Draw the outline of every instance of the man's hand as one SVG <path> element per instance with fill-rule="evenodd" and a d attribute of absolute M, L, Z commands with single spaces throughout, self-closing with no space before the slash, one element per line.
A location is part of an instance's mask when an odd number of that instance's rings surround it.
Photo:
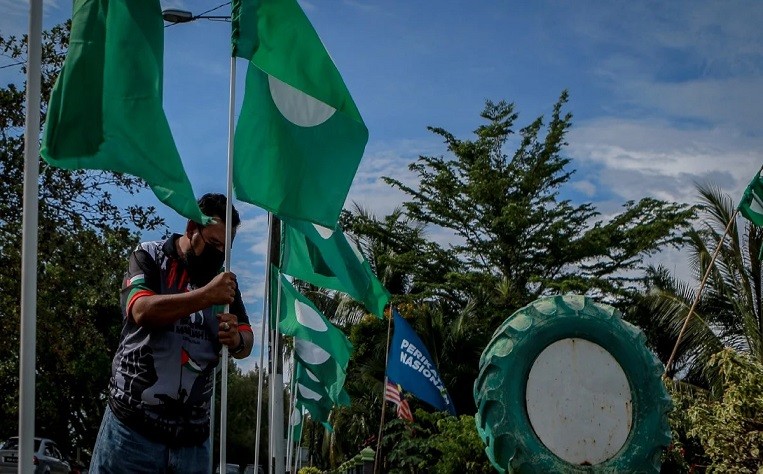
<path fill-rule="evenodd" d="M 229 304 L 234 301 L 235 291 L 237 287 L 236 276 L 231 272 L 223 272 L 214 277 L 208 284 L 203 287 L 205 295 L 209 302 L 209 305 L 220 305 Z M 235 322 L 235 316 L 233 321 Z"/>
<path fill-rule="evenodd" d="M 221 313 L 217 315 L 219 328 L 218 338 L 221 343 L 229 347 L 229 349 L 235 349 L 240 344 L 242 336 L 238 330 L 237 316 L 229 313 Z"/>

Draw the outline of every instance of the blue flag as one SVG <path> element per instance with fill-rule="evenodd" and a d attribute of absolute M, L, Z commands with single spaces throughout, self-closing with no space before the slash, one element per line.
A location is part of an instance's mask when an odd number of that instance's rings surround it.
<path fill-rule="evenodd" d="M 456 414 L 455 408 L 451 400 L 428 351 L 420 339 L 407 322 L 397 311 L 393 309 L 394 319 L 394 332 L 391 345 L 389 349 L 389 362 L 387 368 L 387 377 L 407 391 L 441 411 L 447 411 L 454 415 Z"/>

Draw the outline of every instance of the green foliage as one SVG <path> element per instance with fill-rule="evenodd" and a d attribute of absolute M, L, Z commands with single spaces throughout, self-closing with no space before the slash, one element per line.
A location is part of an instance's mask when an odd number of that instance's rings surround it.
<path fill-rule="evenodd" d="M 255 456 L 254 450 L 256 438 L 258 388 L 260 370 L 244 373 L 232 362 L 228 368 L 229 375 L 228 380 L 227 443 L 227 451 L 226 458 L 228 462 L 244 465 L 252 463 Z M 269 419 L 268 415 L 269 397 L 267 377 L 263 381 L 263 392 L 261 426 L 261 433 L 259 441 L 260 453 L 260 463 L 267 465 L 268 453 L 268 445 Z M 219 422 L 221 387 L 222 377 L 218 374 L 217 378 L 216 401 L 216 427 L 220 426 Z M 214 459 L 219 459 L 219 431 L 216 430 L 214 444 L 212 448 Z M 285 402 L 283 406 L 289 406 Z"/>
<path fill-rule="evenodd" d="M 429 128 L 444 140 L 448 153 L 442 156 L 423 156 L 409 166 L 419 179 L 413 184 L 387 177 L 384 181 L 408 195 L 403 207 L 380 219 L 360 209 L 343 215 L 342 225 L 357 237 L 370 262 L 393 295 L 393 300 L 421 337 L 434 358 L 459 414 L 476 412 L 471 393 L 481 353 L 494 330 L 508 315 L 543 295 L 575 291 L 625 306 L 643 278 L 644 259 L 669 246 L 679 245 L 694 211 L 685 205 L 648 198 L 624 204 L 621 213 L 603 220 L 592 203 L 576 203 L 564 198 L 564 188 L 572 178 L 571 159 L 562 155 L 573 116 L 565 111 L 567 92 L 562 93 L 547 122 L 541 116 L 519 129 L 515 124 L 518 118 L 512 103 L 488 101 L 481 115 L 482 121 L 471 139 L 458 138 L 442 128 Z M 385 328 L 379 327 L 364 335 L 376 344 L 386 339 Z M 452 235 L 452 244 L 442 245 L 426 234 L 434 231 Z M 367 374 L 379 382 L 383 377 L 383 370 Z M 370 354 L 376 367 L 384 352 Z"/>
<path fill-rule="evenodd" d="M 702 221 L 688 233 L 688 244 L 694 276 L 699 280 L 710 269 L 709 277 L 677 351 L 671 374 L 684 374 L 683 380 L 702 387 L 718 390 L 721 376 L 718 365 L 709 363 L 711 357 L 726 346 L 748 354 L 759 362 L 763 362 L 763 312 L 760 305 L 763 300 L 763 267 L 758 256 L 763 240 L 763 229 L 747 224 L 743 226 L 732 225 L 727 236 L 722 235 L 735 212 L 734 201 L 715 187 L 704 185 L 698 187 Z M 634 313 L 633 322 L 648 329 L 653 347 L 665 363 L 668 358 L 696 296 L 694 286 L 679 280 L 662 267 L 649 269 L 649 289 Z M 711 256 L 718 249 L 717 257 L 711 267 Z M 723 244 L 717 248 L 723 236 Z"/>
<path fill-rule="evenodd" d="M 413 423 L 397 419 L 386 424 L 383 445 L 386 462 L 384 472 L 395 473 L 406 473 L 429 472 L 442 474 L 469 473 L 490 473 L 494 471 L 484 451 L 484 446 L 477 432 L 473 416 L 463 415 L 459 417 L 453 417 L 444 412 L 430 413 L 420 409 L 415 411 Z"/>
<path fill-rule="evenodd" d="M 687 416 L 692 425 L 687 434 L 699 440 L 711 462 L 708 468 L 708 472 L 759 472 L 763 467 L 763 364 L 730 349 L 726 349 L 710 358 L 709 364 L 718 370 L 722 378 L 723 391 L 717 396 L 698 396 L 688 410 Z"/>
<path fill-rule="evenodd" d="M 324 471 L 322 471 L 316 467 L 312 466 L 307 466 L 309 467 L 303 467 L 298 470 L 298 474 L 320 474 Z"/>

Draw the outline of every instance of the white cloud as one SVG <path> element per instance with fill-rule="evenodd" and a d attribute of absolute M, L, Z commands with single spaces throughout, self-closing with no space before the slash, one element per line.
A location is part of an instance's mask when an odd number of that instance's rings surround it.
<path fill-rule="evenodd" d="M 617 196 L 635 200 L 648 196 L 673 201 L 692 202 L 696 193 L 694 183 L 712 182 L 733 196 L 739 195 L 762 162 L 758 151 L 763 147 L 763 139 L 741 135 L 733 130 L 721 128 L 703 129 L 682 129 L 664 120 L 643 121 L 608 118 L 600 118 L 579 125 L 569 134 L 570 154 L 576 161 L 585 162 L 593 169 L 588 177 Z"/>
<path fill-rule="evenodd" d="M 583 180 L 579 181 L 575 181 L 570 184 L 573 188 L 579 191 L 585 195 L 585 196 L 590 197 L 594 196 L 596 192 L 596 185 L 588 180 Z"/>

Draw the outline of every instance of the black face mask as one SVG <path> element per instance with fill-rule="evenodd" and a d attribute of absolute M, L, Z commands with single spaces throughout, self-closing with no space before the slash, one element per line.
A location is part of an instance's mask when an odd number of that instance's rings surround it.
<path fill-rule="evenodd" d="M 205 241 L 204 247 L 200 255 L 195 255 L 192 249 L 185 253 L 190 282 L 197 286 L 201 286 L 205 285 L 219 273 L 224 263 L 225 254 Z"/>

